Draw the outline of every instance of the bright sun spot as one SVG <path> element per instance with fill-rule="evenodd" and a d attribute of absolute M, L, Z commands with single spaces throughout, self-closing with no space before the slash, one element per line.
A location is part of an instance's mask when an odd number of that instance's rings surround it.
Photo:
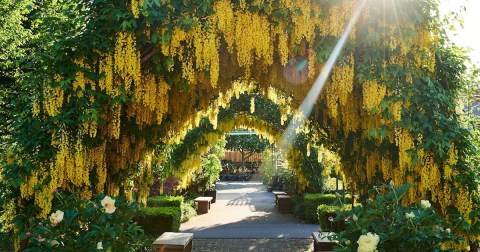
<path fill-rule="evenodd" d="M 440 12 L 443 16 L 452 11 L 460 13 L 464 20 L 464 28 L 458 27 L 457 26 L 457 30 L 450 34 L 450 38 L 455 44 L 459 46 L 471 48 L 472 50 L 469 54 L 473 62 L 480 66 L 480 36 L 478 26 L 480 23 L 480 15 L 477 13 L 480 9 L 480 1 L 476 0 L 441 0 L 440 7 Z M 466 6 L 466 11 L 460 11 L 461 6 Z"/>

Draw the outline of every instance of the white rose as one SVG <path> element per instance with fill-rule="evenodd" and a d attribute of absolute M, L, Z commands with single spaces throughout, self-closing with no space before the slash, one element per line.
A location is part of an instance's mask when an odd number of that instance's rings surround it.
<path fill-rule="evenodd" d="M 449 228 L 447 228 L 446 231 L 447 233 L 451 233 L 451 229 Z"/>
<path fill-rule="evenodd" d="M 420 204 L 421 206 L 421 208 L 426 209 L 431 207 L 431 203 L 427 200 L 421 200 Z"/>
<path fill-rule="evenodd" d="M 64 216 L 64 212 L 63 212 L 59 210 L 55 211 L 57 212 L 51 214 L 50 217 L 50 221 L 53 227 L 54 226 L 55 226 L 62 221 Z"/>
<path fill-rule="evenodd" d="M 406 213 L 405 216 L 406 219 L 413 219 L 415 216 L 413 212 L 409 213 Z"/>
<path fill-rule="evenodd" d="M 102 201 L 101 199 L 101 204 L 104 208 L 106 213 L 107 213 L 111 214 L 115 212 L 116 209 L 115 204 L 115 200 L 109 197 L 110 196 L 105 196 L 105 197 Z"/>
<path fill-rule="evenodd" d="M 377 234 L 373 234 L 369 232 L 365 235 L 361 235 L 358 240 L 357 242 L 359 246 L 357 252 L 374 252 L 377 248 L 377 246 L 380 240 L 380 238 Z"/>
<path fill-rule="evenodd" d="M 102 242 L 98 242 L 97 245 L 96 249 L 97 247 L 97 250 L 103 250 L 103 246 Z"/>
<path fill-rule="evenodd" d="M 358 217 L 354 214 L 352 217 L 352 218 L 354 221 L 358 221 Z"/>
<path fill-rule="evenodd" d="M 390 186 L 394 187 L 392 186 L 394 186 L 394 181 L 392 179 L 390 182 Z"/>

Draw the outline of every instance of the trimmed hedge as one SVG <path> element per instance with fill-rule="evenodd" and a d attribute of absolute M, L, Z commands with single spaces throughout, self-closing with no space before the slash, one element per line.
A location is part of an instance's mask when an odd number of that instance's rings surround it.
<path fill-rule="evenodd" d="M 144 207 L 139 209 L 139 215 L 136 219 L 139 225 L 143 227 L 145 234 L 151 235 L 158 236 L 166 232 L 175 232 L 179 231 L 181 216 L 181 211 L 180 207 Z"/>
<path fill-rule="evenodd" d="M 345 229 L 345 221 L 343 220 L 336 221 L 336 220 L 332 222 L 327 218 L 331 217 L 336 218 L 337 216 L 337 212 L 341 211 L 344 212 L 349 211 L 353 208 L 350 204 L 341 206 L 334 206 L 322 204 L 317 207 L 317 211 L 318 221 L 322 230 L 326 230 L 330 231 L 337 232 L 341 231 Z"/>
<path fill-rule="evenodd" d="M 304 219 L 309 223 L 319 223 L 318 218 L 317 209 L 319 205 L 341 205 L 339 200 L 343 198 L 337 198 L 335 194 L 318 194 L 306 193 L 303 198 L 304 210 Z M 351 204 L 351 196 L 346 194 L 344 204 Z"/>
<path fill-rule="evenodd" d="M 184 200 L 184 197 L 180 196 L 174 196 L 176 197 L 170 196 L 152 196 L 154 197 L 149 197 L 147 200 L 147 206 L 150 207 L 177 207 L 181 208 Z"/>

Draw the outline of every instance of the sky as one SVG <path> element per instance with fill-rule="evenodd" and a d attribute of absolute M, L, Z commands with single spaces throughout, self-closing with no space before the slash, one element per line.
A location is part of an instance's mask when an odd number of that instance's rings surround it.
<path fill-rule="evenodd" d="M 472 52 L 470 53 L 470 57 L 477 66 L 479 66 L 480 60 L 480 0 L 441 0 L 440 9 L 441 14 L 445 15 L 447 13 L 451 11 L 459 11 L 461 6 L 463 5 L 466 7 L 466 11 L 461 10 L 460 14 L 464 17 L 464 28 L 459 28 L 455 31 L 456 35 L 452 34 L 451 33 L 450 37 L 454 43 L 460 46 L 472 48 Z"/>

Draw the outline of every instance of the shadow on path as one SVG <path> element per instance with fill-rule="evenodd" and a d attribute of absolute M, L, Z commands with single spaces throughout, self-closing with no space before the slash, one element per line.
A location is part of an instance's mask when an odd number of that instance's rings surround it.
<path fill-rule="evenodd" d="M 183 232 L 193 232 L 195 239 L 258 239 L 256 242 L 268 243 L 268 239 L 286 238 L 291 239 L 308 239 L 313 231 L 318 231 L 318 225 L 314 224 L 304 224 L 291 214 L 281 214 L 274 205 L 275 198 L 273 194 L 266 191 L 266 187 L 260 182 L 231 182 L 217 182 L 217 200 L 215 204 L 212 204 L 211 209 L 208 214 L 200 215 L 193 218 L 188 222 L 182 224 L 180 230 Z"/>

